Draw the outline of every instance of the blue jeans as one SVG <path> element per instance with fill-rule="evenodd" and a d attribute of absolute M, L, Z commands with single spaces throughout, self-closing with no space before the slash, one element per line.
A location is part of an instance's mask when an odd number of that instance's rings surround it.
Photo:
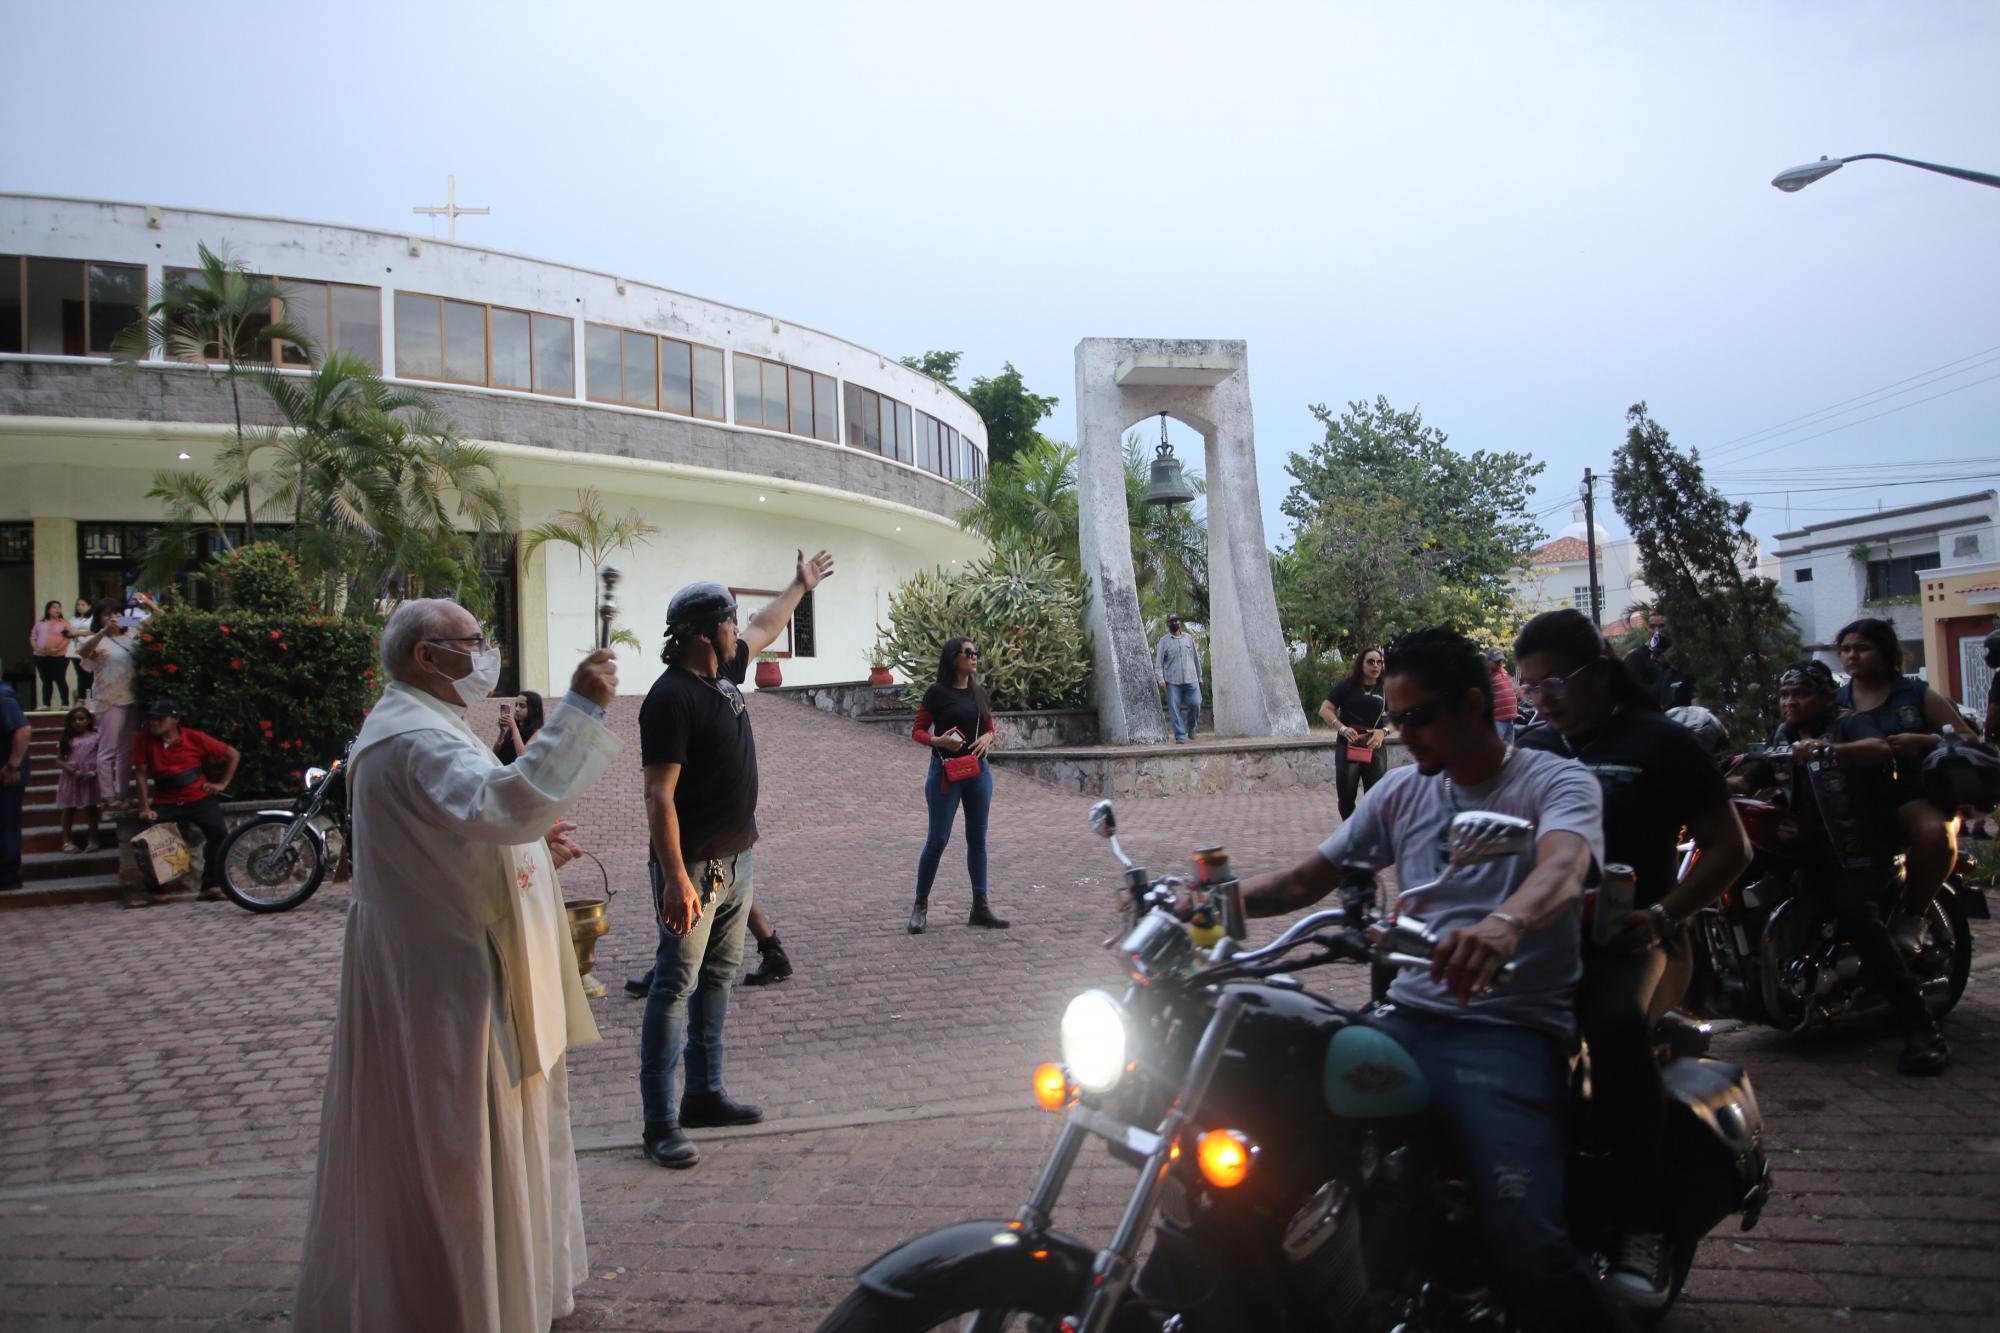
<path fill-rule="evenodd" d="M 1630 1330 L 1630 1322 L 1573 1245 L 1567 1230 L 1564 1207 L 1567 1104 L 1567 1059 L 1556 1037 L 1527 1028 L 1470 1021 L 1399 1008 L 1378 1013 L 1371 1022 L 1405 1046 L 1431 1087 L 1430 1114 L 1457 1153 L 1474 1196 L 1489 1272 L 1506 1294 L 1515 1318 L 1530 1326 L 1577 1330 Z"/>
<path fill-rule="evenodd" d="M 975 779 L 950 784 L 949 790 L 943 790 L 943 761 L 934 753 L 923 789 L 929 813 L 928 835 L 918 863 L 916 902 L 926 904 L 960 804 L 964 806 L 968 874 L 975 897 L 984 897 L 988 891 L 986 838 L 992 791 L 992 779 L 989 764 L 982 759 L 979 775 Z"/>
<path fill-rule="evenodd" d="M 1502 721 L 1496 720 L 1495 725 L 1496 731 L 1500 739 L 1505 743 L 1510 744 L 1514 742 L 1516 730 L 1516 722 L 1511 719 Z"/>
<path fill-rule="evenodd" d="M 715 1093 L 723 1090 L 722 1036 L 730 991 L 743 958 L 745 930 L 755 894 L 750 850 L 722 860 L 723 884 L 687 936 L 674 936 L 662 928 L 642 1025 L 640 1080 L 644 1119 L 649 1123 L 679 1121 L 679 1104 L 674 1095 L 675 1074 L 685 1052 L 688 1092 Z M 648 857 L 657 920 L 666 878 L 661 865 Z M 705 861 L 688 862 L 688 875 L 700 890 Z"/>
<path fill-rule="evenodd" d="M 1198 682 L 1184 684 L 1168 684 L 1167 689 L 1167 705 L 1176 739 L 1184 739 L 1192 735 L 1198 726 L 1202 704 L 1201 688 Z"/>

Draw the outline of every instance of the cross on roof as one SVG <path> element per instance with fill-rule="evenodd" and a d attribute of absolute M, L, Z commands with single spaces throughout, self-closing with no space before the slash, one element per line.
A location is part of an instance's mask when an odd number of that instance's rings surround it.
<path fill-rule="evenodd" d="M 459 207 L 455 201 L 455 175 L 448 175 L 448 192 L 447 204 L 443 206 L 419 206 L 413 208 L 413 213 L 427 215 L 442 215 L 447 217 L 449 226 L 448 239 L 456 241 L 456 218 L 461 215 L 490 215 L 490 207 Z"/>

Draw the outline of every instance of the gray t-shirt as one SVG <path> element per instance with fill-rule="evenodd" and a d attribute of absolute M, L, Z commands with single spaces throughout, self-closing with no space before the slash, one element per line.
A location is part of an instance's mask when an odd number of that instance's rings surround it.
<path fill-rule="evenodd" d="M 1496 778 L 1484 784 L 1448 788 L 1444 775 L 1423 776 L 1414 765 L 1394 769 L 1320 847 L 1321 855 L 1335 864 L 1362 863 L 1378 869 L 1393 863 L 1404 889 L 1430 884 L 1446 871 L 1445 834 L 1453 814 L 1485 809 L 1535 821 L 1537 839 L 1553 831 L 1571 831 L 1584 839 L 1600 865 L 1603 857 L 1601 788 L 1590 772 L 1577 762 L 1546 752 L 1514 751 Z M 1555 922 L 1525 936 L 1517 953 L 1515 978 L 1462 1006 L 1443 985 L 1416 968 L 1400 973 L 1388 992 L 1393 1001 L 1413 1009 L 1479 1021 L 1526 1026 L 1568 1038 L 1576 1032 L 1572 998 L 1580 975 L 1580 909 L 1574 907 Z M 1477 923 L 1515 892 L 1533 869 L 1534 856 L 1530 854 L 1463 867 L 1436 889 L 1405 901 L 1406 910 L 1431 922 L 1439 934 Z"/>

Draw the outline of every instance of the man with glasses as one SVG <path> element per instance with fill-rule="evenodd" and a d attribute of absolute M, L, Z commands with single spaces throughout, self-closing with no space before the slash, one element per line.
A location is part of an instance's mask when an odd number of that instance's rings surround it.
<path fill-rule="evenodd" d="M 513 765 L 502 765 L 466 724 L 463 710 L 492 691 L 500 658 L 470 613 L 448 600 L 405 601 L 385 624 L 379 654 L 388 685 L 355 739 L 350 766 L 354 867 L 337 1015 L 294 1324 L 298 1330 L 401 1329 L 451 1330 L 542 1329 L 574 1309 L 573 1288 L 588 1272 L 569 1110 L 566 1049 L 599 1040 L 578 973 L 556 871 L 576 850 L 560 816 L 584 796 L 621 747 L 601 718 L 617 689 L 611 653 L 591 653 L 577 669 L 562 702 Z"/>
<path fill-rule="evenodd" d="M 752 848 L 757 839 L 758 770 L 751 724 L 740 689 L 752 659 L 783 632 L 803 596 L 833 572 L 833 558 L 823 550 L 808 560 L 801 549 L 790 586 L 739 629 L 736 599 L 723 584 L 702 581 L 681 589 L 669 602 L 663 660 L 668 665 L 648 693 L 638 719 L 649 831 L 649 871 L 661 935 L 646 992 L 640 1067 L 644 1154 L 658 1166 L 679 1169 L 695 1166 L 700 1156 L 683 1129 L 753 1124 L 761 1120 L 761 1108 L 736 1102 L 724 1093 L 722 1031 L 754 904 Z M 674 1097 L 676 1073 L 685 1055 L 687 1084 L 678 1104 Z"/>
<path fill-rule="evenodd" d="M 1386 721 L 1399 730 L 1415 764 L 1395 769 L 1313 855 L 1292 870 L 1249 881 L 1243 899 L 1250 916 L 1294 913 L 1336 891 L 1345 867 L 1394 865 L 1401 885 L 1436 885 L 1408 903 L 1442 935 L 1429 971 L 1404 971 L 1389 988 L 1390 1005 L 1370 1019 L 1410 1051 L 1433 1089 L 1432 1112 L 1458 1149 L 1473 1190 L 1490 1270 L 1506 1292 L 1514 1318 L 1533 1327 L 1600 1330 L 1632 1327 L 1570 1240 L 1564 1214 L 1568 1049 L 1576 1031 L 1572 999 L 1579 972 L 1579 889 L 1594 860 L 1603 854 L 1599 786 L 1579 765 L 1552 755 L 1514 751 L 1493 728 L 1490 673 L 1477 645 L 1446 629 L 1404 635 L 1386 653 Z M 1451 819 L 1468 810 L 1504 813 L 1534 822 L 1537 840 L 1532 854 L 1445 870 Z M 1517 970 L 1506 986 L 1488 990 L 1510 960 Z"/>

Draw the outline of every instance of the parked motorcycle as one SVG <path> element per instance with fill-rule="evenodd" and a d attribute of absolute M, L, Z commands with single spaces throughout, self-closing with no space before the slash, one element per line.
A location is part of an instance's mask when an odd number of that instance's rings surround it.
<path fill-rule="evenodd" d="M 1172 878 L 1154 882 L 1119 849 L 1109 801 L 1091 815 L 1123 866 L 1131 926 L 1111 942 L 1130 980 L 1121 999 L 1099 989 L 1075 997 L 1061 1020 L 1062 1063 L 1040 1065 L 1033 1077 L 1036 1101 L 1066 1118 L 1034 1194 L 1014 1218 L 965 1222 L 911 1241 L 869 1264 L 820 1333 L 1022 1328 L 1060 1333 L 1197 1333 L 1209 1331 L 1504 1329 L 1508 1313 L 1481 1259 L 1470 1192 L 1424 1114 L 1432 1093 L 1411 1056 L 1363 1013 L 1305 991 L 1293 973 L 1331 963 L 1427 968 L 1438 936 L 1428 923 L 1407 913 L 1360 928 L 1349 914 L 1368 893 L 1357 876 L 1342 906 L 1306 915 L 1266 947 L 1244 953 L 1240 886 L 1205 855 L 1190 926 L 1171 910 L 1187 886 Z M 1733 1212 L 1753 1227 L 1769 1191 L 1760 1113 L 1747 1075 L 1716 1060 L 1669 1061 L 1673 1294 L 1685 1284 L 1699 1239 Z M 1079 1153 L 1092 1137 L 1141 1172 L 1114 1235 L 1095 1245 L 1053 1230 L 1053 1213 Z M 1570 1158 L 1571 1231 L 1592 1250 L 1608 1241 L 1609 1204 L 1619 1186 L 1609 1163 L 1578 1148 Z M 1527 821 L 1475 810 L 1451 824 L 1452 868 L 1529 852 L 1535 827 Z M 1149 1230 L 1155 1243 L 1142 1269 L 1137 1257 Z M 1207 949 L 1190 936 L 1221 936 Z"/>
<path fill-rule="evenodd" d="M 292 909 L 310 898 L 341 860 L 351 839 L 346 783 L 347 759 L 341 758 L 326 768 L 312 767 L 305 772 L 303 789 L 291 808 L 262 810 L 229 831 L 220 848 L 223 890 L 236 904 L 254 913 L 275 913 Z"/>
<path fill-rule="evenodd" d="M 1816 883 L 1829 874 L 1879 875 L 1886 913 L 1899 912 L 1903 871 L 1900 856 L 1885 868 L 1871 858 L 1846 771 L 1831 755 L 1808 762 L 1807 775 L 1826 826 L 1825 839 L 1803 828 L 1784 803 L 1737 795 L 1733 801 L 1754 849 L 1752 862 L 1736 883 L 1692 921 L 1693 973 L 1682 1008 L 1706 1019 L 1733 1018 L 1799 1033 L 1849 1019 L 1887 1016 L 1888 1001 L 1873 988 L 1855 948 L 1838 933 L 1829 886 L 1818 892 Z M 1972 948 L 1969 920 L 1991 915 L 1982 889 L 1967 880 L 1961 863 L 1926 910 L 1911 965 L 1932 1016 L 1941 1017 L 1957 1003 L 1969 978 Z M 1768 763 L 1785 779 L 1796 765 L 1789 747 L 1760 745 L 1748 748 L 1743 759 Z M 1683 845 L 1683 876 L 1697 854 L 1691 843 Z M 1824 848 L 1830 838 L 1838 868 L 1829 870 Z"/>

